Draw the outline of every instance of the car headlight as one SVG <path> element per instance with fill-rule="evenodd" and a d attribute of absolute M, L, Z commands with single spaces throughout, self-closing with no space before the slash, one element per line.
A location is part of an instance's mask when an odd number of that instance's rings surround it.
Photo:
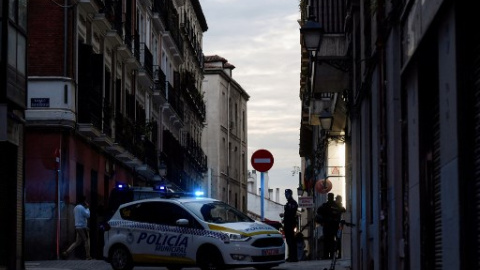
<path fill-rule="evenodd" d="M 236 233 L 226 233 L 228 236 L 231 242 L 232 241 L 248 241 L 251 237 L 243 235 Z"/>

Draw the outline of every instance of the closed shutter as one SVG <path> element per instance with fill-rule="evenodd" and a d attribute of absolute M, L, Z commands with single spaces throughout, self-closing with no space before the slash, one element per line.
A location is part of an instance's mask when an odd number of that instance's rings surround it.
<path fill-rule="evenodd" d="M 474 182 L 474 187 L 475 201 L 474 205 L 476 205 L 475 214 L 476 220 L 474 221 L 477 225 L 473 227 L 476 229 L 475 235 L 476 241 L 476 258 L 480 258 L 480 191 L 480 44 L 477 43 L 476 49 L 474 51 L 473 56 L 476 57 L 473 64 L 473 73 L 475 101 L 474 111 L 475 139 L 474 148 L 475 146 L 474 155 L 475 160 L 474 163 L 474 175 L 475 173 Z M 480 269 L 480 261 L 477 260 L 477 268 L 475 269 Z"/>
<path fill-rule="evenodd" d="M 433 196 L 432 200 L 433 206 L 434 226 L 433 230 L 434 232 L 433 240 L 434 238 L 434 269 L 442 269 L 442 227 L 441 198 L 440 169 L 440 133 L 439 106 L 438 102 L 436 102 L 435 107 L 433 114 L 433 149 L 432 153 L 433 168 L 432 173 L 433 181 L 432 185 L 433 191 Z"/>

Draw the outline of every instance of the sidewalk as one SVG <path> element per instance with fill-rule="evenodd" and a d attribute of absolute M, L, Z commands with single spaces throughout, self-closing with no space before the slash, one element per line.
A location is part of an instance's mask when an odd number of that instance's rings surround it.
<path fill-rule="evenodd" d="M 111 265 L 102 260 L 51 260 L 47 261 L 27 261 L 25 264 L 27 270 L 94 270 L 112 270 Z M 310 261 L 302 261 L 294 263 L 285 263 L 271 270 L 318 270 L 329 269 L 332 261 L 326 260 L 314 260 Z M 335 270 L 350 270 L 350 260 L 341 259 L 337 261 Z M 149 267 L 135 267 L 134 270 L 151 269 L 165 269 L 167 268 Z M 199 269 L 197 268 L 184 268 L 187 269 Z M 242 268 L 245 269 L 254 269 L 252 268 Z"/>

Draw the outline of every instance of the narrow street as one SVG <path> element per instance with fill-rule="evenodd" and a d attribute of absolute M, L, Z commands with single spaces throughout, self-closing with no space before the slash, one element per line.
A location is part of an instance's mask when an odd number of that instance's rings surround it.
<path fill-rule="evenodd" d="M 107 262 L 100 260 L 52 260 L 50 261 L 27 261 L 25 264 L 27 270 L 88 270 L 92 269 L 99 270 L 112 270 L 111 266 Z M 294 263 L 286 263 L 271 269 L 276 270 L 289 270 L 293 269 L 312 270 L 317 270 L 328 269 L 331 265 L 331 261 L 323 260 L 316 261 L 312 260 L 313 261 L 302 261 Z M 335 269 L 338 270 L 345 270 L 350 269 L 350 260 L 346 259 L 342 259 L 337 261 Z M 165 270 L 168 268 L 160 267 L 135 267 L 134 270 L 145 270 L 158 269 Z M 255 268 L 240 268 L 250 270 Z M 187 269 L 200 269 L 198 268 L 184 268 Z"/>

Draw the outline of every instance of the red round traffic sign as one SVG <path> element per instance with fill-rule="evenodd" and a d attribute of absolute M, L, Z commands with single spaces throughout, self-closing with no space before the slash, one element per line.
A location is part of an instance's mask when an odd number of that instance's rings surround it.
<path fill-rule="evenodd" d="M 251 163 L 254 169 L 261 172 L 265 172 L 269 170 L 273 165 L 274 161 L 273 155 L 267 150 L 263 149 L 259 149 L 252 154 L 251 159 Z"/>

